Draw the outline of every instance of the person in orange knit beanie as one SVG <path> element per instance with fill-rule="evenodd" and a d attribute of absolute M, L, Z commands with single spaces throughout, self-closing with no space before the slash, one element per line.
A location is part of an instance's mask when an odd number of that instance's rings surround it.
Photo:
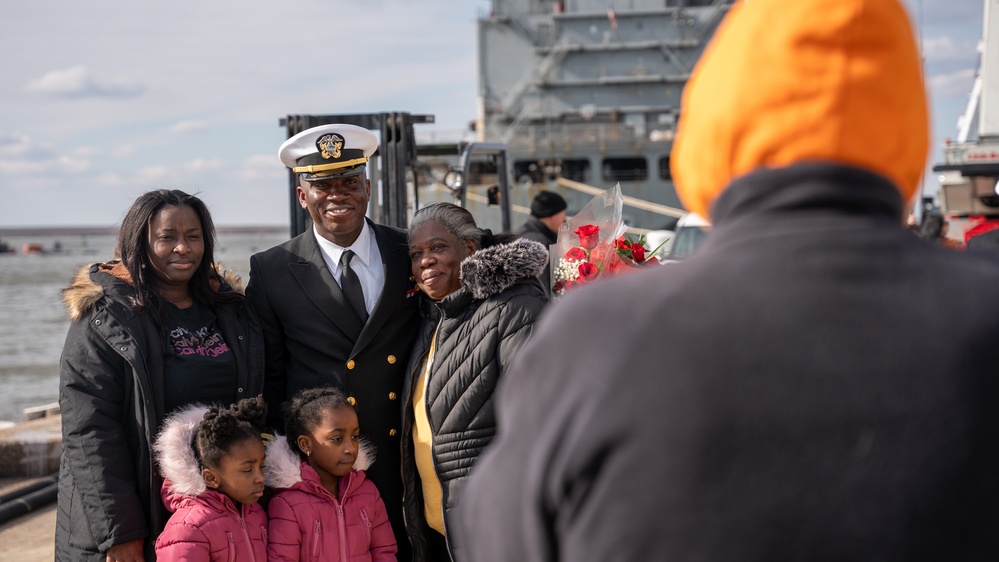
<path fill-rule="evenodd" d="M 639 272 L 573 291 L 543 316 L 495 397 L 499 432 L 466 484 L 457 539 L 475 562 L 510 560 L 999 560 L 999 380 L 996 376 L 995 342 L 999 340 L 999 266 L 924 242 L 904 227 L 903 210 L 918 186 L 928 147 L 927 101 L 911 21 L 900 0 L 750 0 L 734 4 L 695 68 L 684 93 L 680 126 L 670 163 L 678 192 L 687 209 L 712 219 L 713 231 L 700 250 L 680 264 Z"/>

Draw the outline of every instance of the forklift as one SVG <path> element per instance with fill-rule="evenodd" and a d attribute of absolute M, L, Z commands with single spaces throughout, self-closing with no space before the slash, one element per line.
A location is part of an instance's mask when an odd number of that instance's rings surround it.
<path fill-rule="evenodd" d="M 372 194 L 367 215 L 377 223 L 405 229 L 416 210 L 431 201 L 448 201 L 470 210 L 480 227 L 501 231 L 511 231 L 511 215 L 507 144 L 482 142 L 417 145 L 413 125 L 434 123 L 434 115 L 415 115 L 403 112 L 380 113 L 325 115 L 288 115 L 279 121 L 289 138 L 307 129 L 321 125 L 341 123 L 367 128 L 379 135 L 379 146 L 369 161 L 367 175 L 372 184 Z M 311 226 L 311 218 L 299 203 L 296 191 L 298 184 L 297 174 L 288 169 L 290 222 L 290 236 L 295 237 Z"/>

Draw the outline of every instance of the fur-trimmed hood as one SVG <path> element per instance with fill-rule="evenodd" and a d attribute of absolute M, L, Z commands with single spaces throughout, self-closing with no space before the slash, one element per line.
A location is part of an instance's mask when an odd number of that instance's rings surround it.
<path fill-rule="evenodd" d="M 193 404 L 179 410 L 170 415 L 165 422 L 163 428 L 152 447 L 162 476 L 168 481 L 167 489 L 172 493 L 187 496 L 198 496 L 205 492 L 207 488 L 194 451 L 194 440 L 208 407 L 201 404 Z"/>
<path fill-rule="evenodd" d="M 474 299 L 483 300 L 502 292 L 521 280 L 536 277 L 544 271 L 549 259 L 548 251 L 542 243 L 526 239 L 517 239 L 511 242 L 488 247 L 477 251 L 461 262 L 460 269 L 460 277 L 463 287 L 467 289 Z"/>
<path fill-rule="evenodd" d="M 290 444 L 285 436 L 276 434 L 267 446 L 266 451 L 266 459 L 264 472 L 266 485 L 273 488 L 282 489 L 290 488 L 302 481 L 301 466 L 302 461 L 300 456 L 292 450 Z M 373 463 L 375 459 L 375 452 L 373 446 L 365 440 L 361 440 L 353 469 L 357 471 L 367 470 Z"/>
<path fill-rule="evenodd" d="M 82 267 L 74 277 L 70 285 L 62 290 L 61 294 L 69 316 L 73 321 L 78 320 L 91 310 L 105 294 L 105 288 L 93 280 L 92 275 L 99 272 L 103 272 L 121 282 L 131 285 L 132 280 L 128 271 L 120 261 L 113 261 L 105 263 L 99 263 Z M 214 264 L 217 276 L 212 279 L 218 283 L 215 289 L 226 291 L 234 291 L 242 294 L 244 290 L 242 280 L 239 274 L 219 263 Z"/>

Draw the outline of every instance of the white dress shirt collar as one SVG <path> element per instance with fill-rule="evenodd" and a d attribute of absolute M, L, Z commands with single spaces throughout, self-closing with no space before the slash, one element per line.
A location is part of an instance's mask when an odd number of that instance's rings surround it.
<path fill-rule="evenodd" d="M 373 257 L 370 250 L 376 243 L 374 239 L 373 232 L 365 219 L 357 239 L 349 247 L 343 247 L 332 242 L 320 235 L 314 224 L 313 227 L 314 234 L 326 261 L 335 278 L 339 279 L 340 260 L 343 252 L 347 249 L 353 250 L 356 259 L 360 260 L 364 266 L 369 267 L 373 264 Z M 352 264 L 357 263 L 352 260 Z"/>

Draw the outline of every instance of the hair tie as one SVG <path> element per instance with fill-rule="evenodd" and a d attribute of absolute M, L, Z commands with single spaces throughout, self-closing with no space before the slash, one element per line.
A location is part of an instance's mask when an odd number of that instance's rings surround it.
<path fill-rule="evenodd" d="M 494 237 L 490 228 L 482 229 L 481 247 L 485 248 L 493 245 L 494 241 Z"/>

